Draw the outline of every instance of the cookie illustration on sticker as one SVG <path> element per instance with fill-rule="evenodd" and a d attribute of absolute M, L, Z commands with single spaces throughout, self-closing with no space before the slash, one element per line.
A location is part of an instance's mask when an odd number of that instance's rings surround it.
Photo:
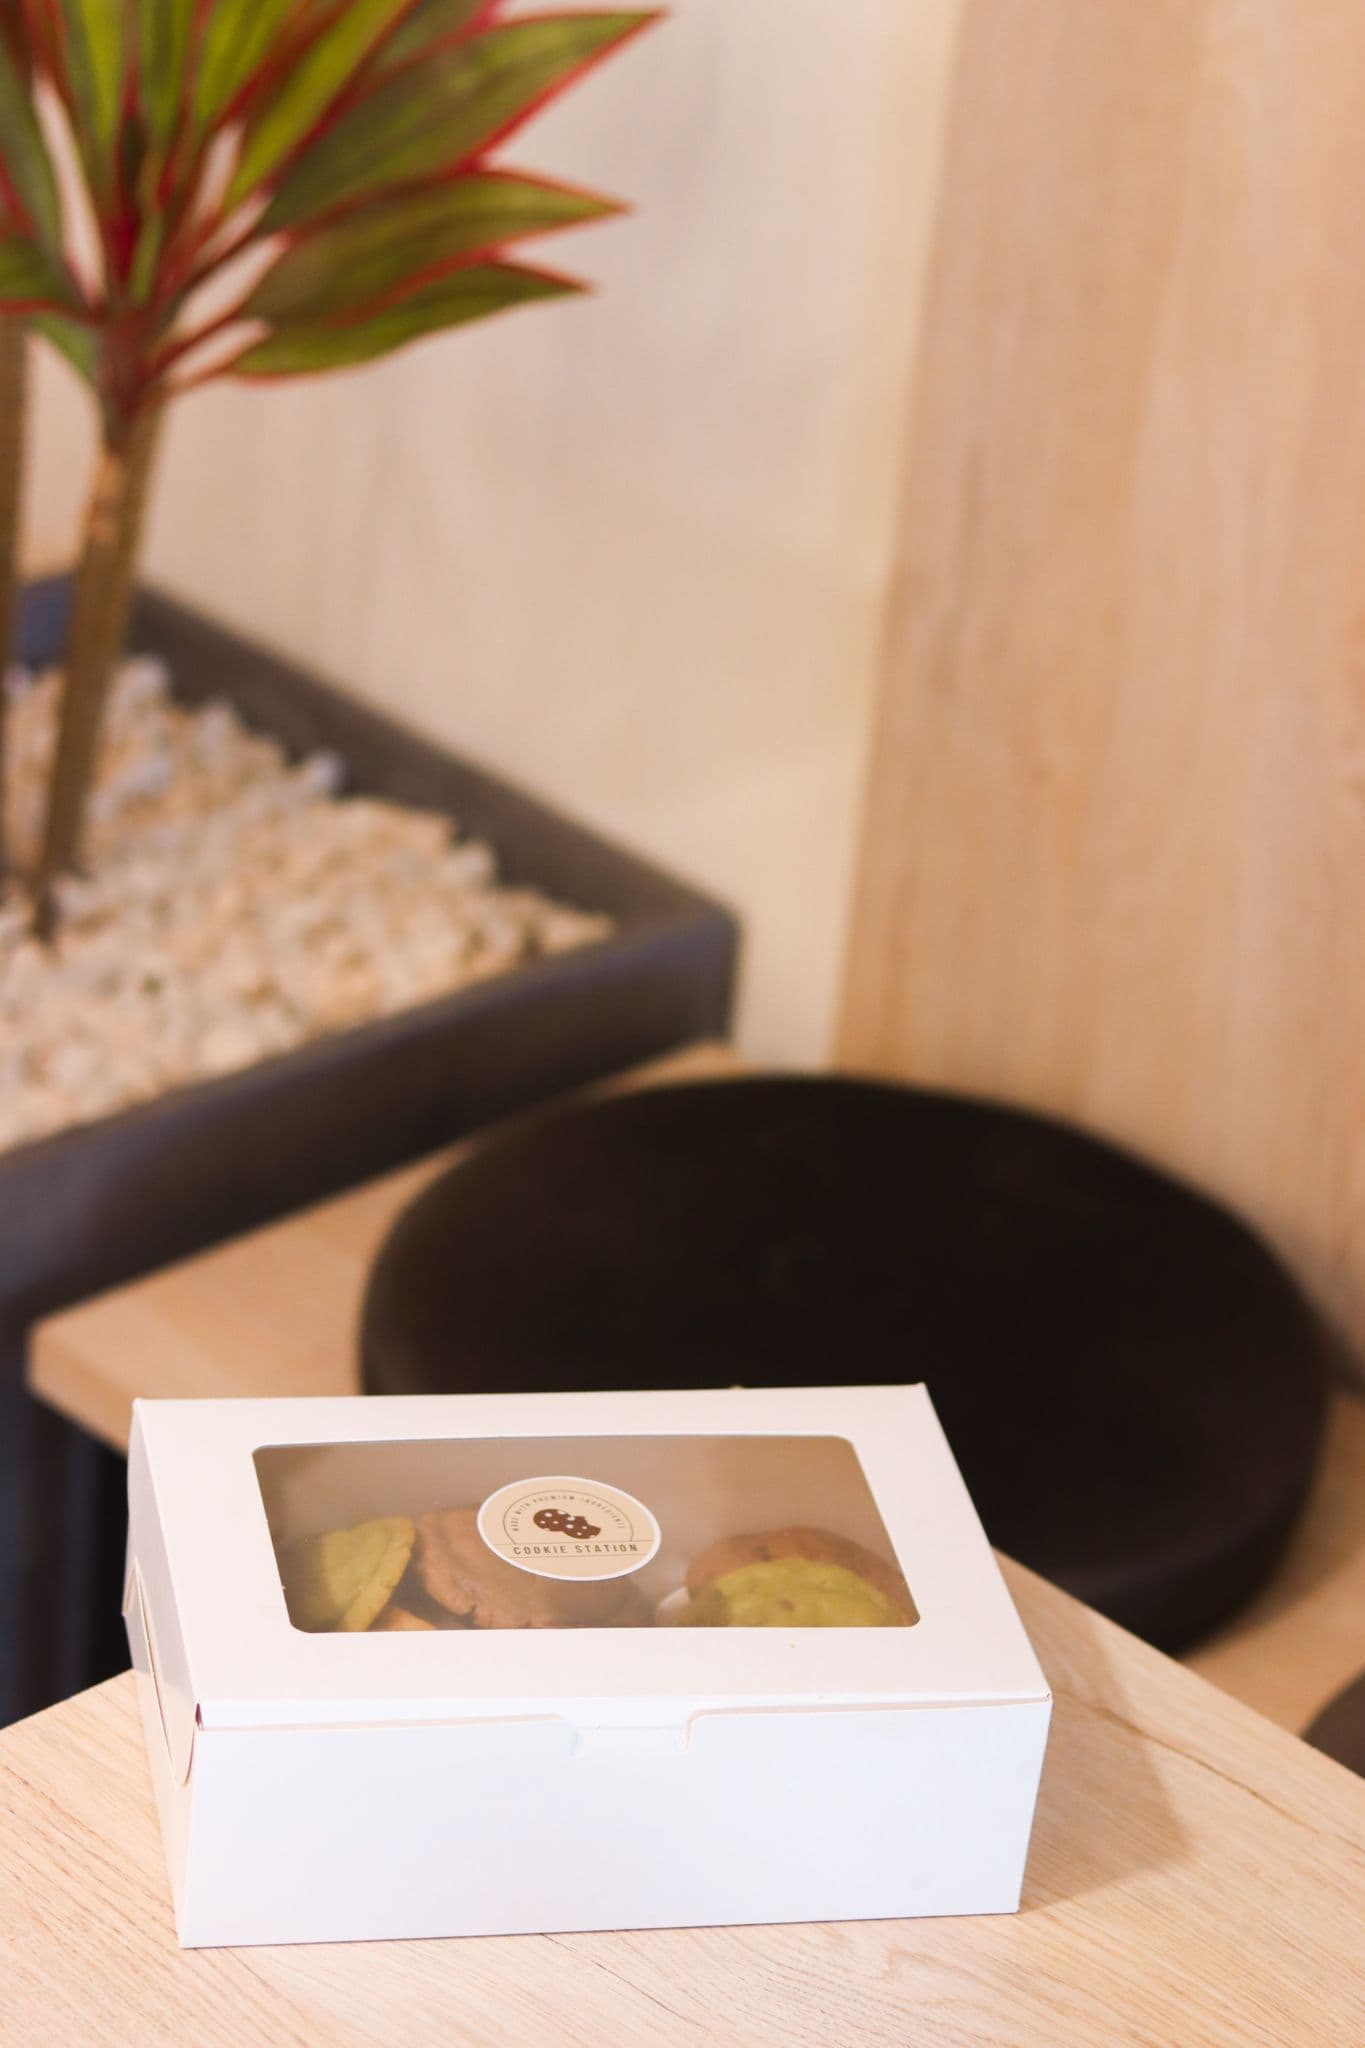
<path fill-rule="evenodd" d="M 477 1525 L 480 1538 L 495 1555 L 519 1569 L 541 1577 L 583 1582 L 619 1578 L 639 1570 L 656 1556 L 662 1539 L 658 1521 L 646 1505 L 618 1487 L 578 1476 L 554 1475 L 515 1481 L 499 1488 L 478 1508 Z"/>

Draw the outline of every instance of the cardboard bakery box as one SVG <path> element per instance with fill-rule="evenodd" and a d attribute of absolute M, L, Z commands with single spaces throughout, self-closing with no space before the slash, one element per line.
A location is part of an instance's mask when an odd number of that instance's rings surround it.
<path fill-rule="evenodd" d="M 1049 1693 L 923 1387 L 136 1403 L 129 1469 L 130 1531 L 125 1613 L 181 1943 L 240 1944 L 1012 1911 L 1017 1906 L 1050 1711 Z"/>

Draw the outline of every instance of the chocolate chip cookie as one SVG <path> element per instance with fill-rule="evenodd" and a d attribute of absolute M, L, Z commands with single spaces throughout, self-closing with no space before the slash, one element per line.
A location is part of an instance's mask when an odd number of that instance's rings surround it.
<path fill-rule="evenodd" d="M 495 1556 L 478 1533 L 476 1509 L 453 1508 L 426 1514 L 417 1519 L 412 1569 L 425 1594 L 454 1616 L 482 1629 L 512 1629 L 642 1625 L 648 1617 L 637 1592 L 627 1579 L 585 1582 L 550 1579 L 525 1572 Z"/>

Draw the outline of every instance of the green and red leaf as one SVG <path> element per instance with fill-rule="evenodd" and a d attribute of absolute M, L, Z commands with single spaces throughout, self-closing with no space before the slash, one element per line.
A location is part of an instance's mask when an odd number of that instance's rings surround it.
<path fill-rule="evenodd" d="M 362 207 L 288 246 L 254 288 L 243 308 L 244 316 L 276 323 L 295 320 L 324 321 L 340 318 L 424 285 L 452 268 L 520 240 L 610 216 L 621 210 L 615 202 L 571 187 L 505 172 L 479 172 L 411 191 Z"/>
<path fill-rule="evenodd" d="M 490 167 L 487 154 L 545 104 L 655 17 L 633 9 L 503 17 L 503 0 L 0 0 L 0 307 L 20 312 L 126 414 L 217 374 L 278 378 L 366 362 L 425 336 L 523 304 L 581 291 L 577 281 L 506 260 L 503 251 L 527 238 L 602 218 L 620 209 L 597 195 Z M 102 288 L 82 287 L 63 257 L 60 193 L 33 98 L 34 73 L 58 93 L 69 120 L 105 258 Z M 279 253 L 242 303 L 187 331 L 201 288 L 227 266 L 272 242 Z M 181 365 L 204 364 L 211 340 L 238 352 L 185 378 Z"/>
<path fill-rule="evenodd" d="M 56 348 L 79 375 L 94 388 L 97 381 L 97 363 L 98 345 L 96 333 L 89 325 L 52 312 L 39 311 L 32 318 L 32 327 Z"/>
<path fill-rule="evenodd" d="M 575 280 L 515 265 L 490 263 L 463 268 L 384 310 L 341 326 L 305 321 L 285 323 L 248 349 L 229 366 L 235 375 L 251 378 L 270 378 L 319 373 L 371 361 L 420 338 L 527 303 L 572 294 L 584 288 Z"/>
<path fill-rule="evenodd" d="M 491 20 L 502 0 L 418 0 L 409 18 L 387 42 L 378 56 L 376 68 L 382 72 L 390 72 Z"/>
<path fill-rule="evenodd" d="M 260 67 L 269 59 L 290 16 L 300 8 L 300 0 L 213 0 L 203 28 L 192 104 L 195 129 L 203 134 L 229 109 Z"/>
<path fill-rule="evenodd" d="M 4 12 L 10 36 L 23 67 L 54 74 L 60 70 L 62 36 L 61 21 L 61 0 L 5 0 Z M 17 28 L 13 25 L 15 16 L 19 19 Z"/>
<path fill-rule="evenodd" d="M 312 38 L 253 115 L 225 201 L 229 209 L 254 192 L 311 133 L 364 62 L 413 5 L 413 0 L 350 0 Z"/>
<path fill-rule="evenodd" d="M 0 38 L 0 215 L 13 216 L 52 252 L 59 250 L 61 242 L 61 212 L 56 181 L 43 134 L 34 109 L 29 80 L 17 62 L 8 38 Z"/>
<path fill-rule="evenodd" d="M 655 17 L 646 13 L 617 12 L 528 17 L 497 26 L 446 47 L 387 80 L 329 124 L 286 171 L 261 223 L 264 232 L 295 228 L 346 206 L 453 170 L 500 141 L 579 75 Z"/>
<path fill-rule="evenodd" d="M 61 0 L 66 83 L 69 91 L 77 143 L 96 194 L 106 191 L 113 183 L 115 152 L 123 90 L 125 55 L 125 10 L 121 0 Z"/>
<path fill-rule="evenodd" d="M 43 306 L 55 308 L 76 305 L 78 301 L 67 272 L 55 265 L 41 249 L 21 234 L 0 235 L 0 310 L 11 313 Z"/>
<path fill-rule="evenodd" d="M 175 133 L 186 98 L 191 52 L 191 34 L 198 0 L 137 0 L 136 24 L 139 98 L 156 156 L 163 157 Z"/>
<path fill-rule="evenodd" d="M 4 43 L 17 67 L 23 70 L 29 69 L 28 36 L 22 0 L 0 0 L 0 40 Z"/>

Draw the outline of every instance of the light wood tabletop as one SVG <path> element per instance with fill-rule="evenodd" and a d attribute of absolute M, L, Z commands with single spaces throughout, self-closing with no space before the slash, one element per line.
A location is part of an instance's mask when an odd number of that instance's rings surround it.
<path fill-rule="evenodd" d="M 629 2041 L 692 2048 L 1242 2048 L 1346 2048 L 1365 2039 L 1365 1783 L 1018 1567 L 1006 1571 L 1057 1699 L 1022 1912 L 1014 1917 L 191 1952 L 177 1949 L 131 1676 L 116 1679 L 0 1734 L 0 2033 L 6 2047 L 269 2048 L 476 2048 L 614 2048 Z"/>
<path fill-rule="evenodd" d="M 517 2044 L 544 2036 L 567 2048 L 642 2039 L 661 2044 L 916 2044 L 916 2048 L 1106 2048 L 1111 2044 L 1291 2048 L 1365 2041 L 1365 1784 L 1015 1565 L 1005 1568 L 1058 1700 L 1022 1914 L 1016 1918 L 181 1954 L 176 1947 L 130 1678 L 120 1678 L 0 1734 L 0 2038 L 6 2043 L 156 2043 Z M 458 1149 L 49 1320 L 35 1336 L 30 1379 L 37 1392 L 116 1447 L 125 1446 L 133 1396 L 334 1393 L 354 1386 L 354 1331 L 368 1260 L 397 1211 Z M 1345 1658 L 1356 1591 L 1358 1486 L 1365 1441 L 1355 1406 L 1344 1411 L 1323 1490 L 1332 1526 L 1307 1522 L 1292 1606 L 1327 1600 L 1315 1640 Z M 737 1072 L 732 1054 L 704 1047 L 631 1078 L 632 1082 Z M 1286 1663 L 1274 1600 L 1254 1624 L 1255 1670 Z M 1240 1646 L 1231 1634 L 1207 1654 L 1235 1674 Z M 1276 1704 L 1300 1712 L 1302 1689 L 1281 1680 Z"/>

